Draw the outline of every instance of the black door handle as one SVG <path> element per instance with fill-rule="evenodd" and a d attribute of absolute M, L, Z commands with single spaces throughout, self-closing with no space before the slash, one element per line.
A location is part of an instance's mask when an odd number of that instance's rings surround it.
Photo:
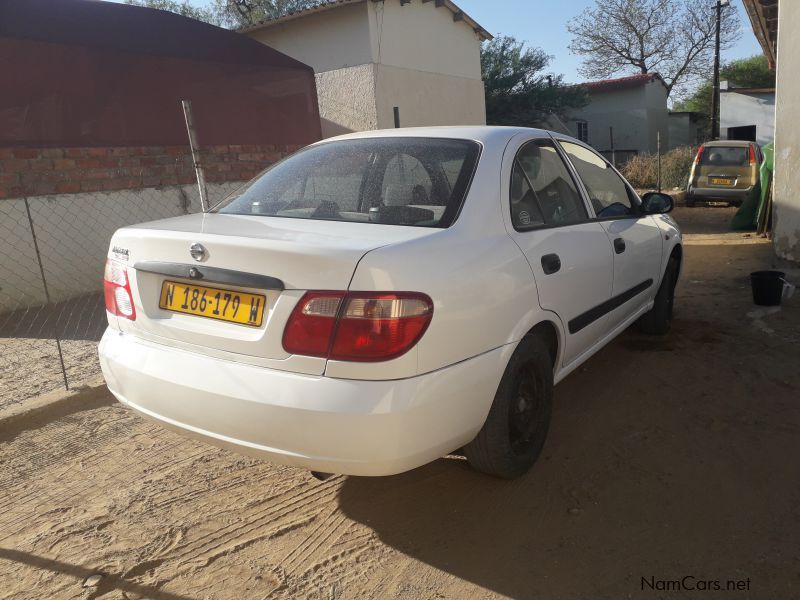
<path fill-rule="evenodd" d="M 626 249 L 626 245 L 624 239 L 620 238 L 616 238 L 613 243 L 615 252 L 617 254 L 623 253 Z"/>
<path fill-rule="evenodd" d="M 556 272 L 560 270 L 561 264 L 560 257 L 556 254 L 549 254 L 542 256 L 541 261 L 542 267 L 545 274 L 551 274 Z"/>

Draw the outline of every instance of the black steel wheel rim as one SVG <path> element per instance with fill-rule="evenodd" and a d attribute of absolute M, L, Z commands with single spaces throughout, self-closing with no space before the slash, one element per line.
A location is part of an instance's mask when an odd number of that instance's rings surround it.
<path fill-rule="evenodd" d="M 525 455 L 531 450 L 537 438 L 537 434 L 544 421 L 544 403 L 540 398 L 542 388 L 530 363 L 521 366 L 516 373 L 514 391 L 509 408 L 509 437 L 511 449 L 515 455 Z"/>

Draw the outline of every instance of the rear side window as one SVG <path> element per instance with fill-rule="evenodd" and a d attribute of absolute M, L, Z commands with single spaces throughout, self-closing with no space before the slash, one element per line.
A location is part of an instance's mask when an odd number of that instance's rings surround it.
<path fill-rule="evenodd" d="M 632 193 L 624 181 L 600 155 L 578 144 L 562 141 L 561 144 L 586 188 L 594 210 L 598 218 L 604 218 L 623 217 L 636 214 L 635 204 Z"/>
<path fill-rule="evenodd" d="M 269 217 L 280 217 L 433 227 L 448 227 L 456 218 L 464 199 L 479 156 L 480 146 L 474 141 L 431 138 L 372 138 L 324 143 L 304 150 L 275 165 L 221 203 L 214 211 L 226 214 L 251 214 Z"/>
<path fill-rule="evenodd" d="M 525 144 L 519 151 L 513 164 L 510 199 L 512 224 L 518 231 L 543 225 L 554 226 L 564 225 L 584 221 L 587 217 L 585 207 L 568 170 L 551 140 L 536 140 Z"/>
<path fill-rule="evenodd" d="M 715 146 L 704 148 L 700 158 L 700 164 L 704 166 L 745 166 L 749 165 L 749 147 L 729 147 Z"/>

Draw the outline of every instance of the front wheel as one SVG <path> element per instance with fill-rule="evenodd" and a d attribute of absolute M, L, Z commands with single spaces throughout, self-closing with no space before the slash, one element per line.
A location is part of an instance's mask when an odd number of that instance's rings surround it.
<path fill-rule="evenodd" d="M 500 383 L 488 416 L 482 428 L 474 440 L 464 447 L 464 453 L 470 465 L 477 470 L 498 477 L 512 479 L 524 474 L 534 463 L 542 450 L 550 423 L 553 391 L 553 364 L 546 345 L 540 338 L 533 336 L 522 340 L 509 361 Z"/>
<path fill-rule="evenodd" d="M 642 332 L 653 335 L 665 335 L 670 329 L 673 315 L 674 301 L 674 292 L 678 275 L 678 261 L 672 257 L 668 263 L 652 308 L 639 319 L 639 327 Z"/>

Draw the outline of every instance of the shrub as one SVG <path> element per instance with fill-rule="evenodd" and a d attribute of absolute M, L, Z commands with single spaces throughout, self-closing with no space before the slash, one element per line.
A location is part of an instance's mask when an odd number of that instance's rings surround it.
<path fill-rule="evenodd" d="M 661 155 L 661 188 L 667 190 L 678 187 L 682 189 L 686 187 L 692 164 L 697 152 L 697 147 L 681 146 Z M 622 167 L 621 172 L 635 188 L 642 189 L 657 188 L 657 170 L 658 156 L 654 154 L 641 154 L 633 157 Z"/>

